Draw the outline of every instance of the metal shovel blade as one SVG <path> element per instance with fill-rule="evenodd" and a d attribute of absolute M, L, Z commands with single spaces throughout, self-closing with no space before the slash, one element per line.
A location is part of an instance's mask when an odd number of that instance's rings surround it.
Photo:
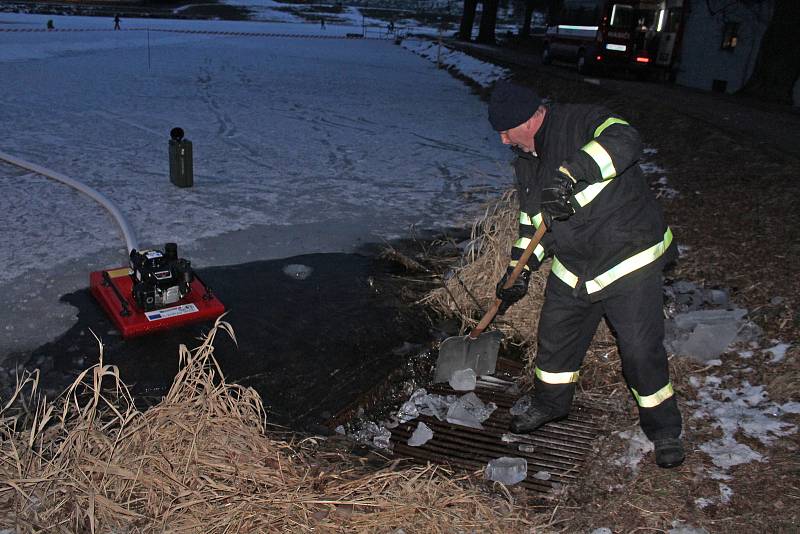
<path fill-rule="evenodd" d="M 493 374 L 495 370 L 500 344 L 503 338 L 503 333 L 497 330 L 480 334 L 477 338 L 473 338 L 469 335 L 448 337 L 440 345 L 434 376 L 434 382 L 448 382 L 454 371 L 470 368 L 474 370 L 477 376 Z"/>

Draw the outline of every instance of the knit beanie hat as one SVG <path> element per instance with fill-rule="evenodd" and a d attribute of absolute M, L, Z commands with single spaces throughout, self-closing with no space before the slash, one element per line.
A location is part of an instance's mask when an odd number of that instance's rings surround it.
<path fill-rule="evenodd" d="M 495 85 L 491 95 L 488 108 L 490 122 L 495 131 L 506 131 L 514 128 L 524 123 L 533 116 L 541 103 L 541 99 L 533 90 L 506 80 L 500 80 Z"/>

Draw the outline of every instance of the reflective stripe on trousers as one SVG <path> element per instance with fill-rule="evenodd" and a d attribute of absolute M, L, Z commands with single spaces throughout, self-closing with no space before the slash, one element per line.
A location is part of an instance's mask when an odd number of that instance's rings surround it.
<path fill-rule="evenodd" d="M 543 382 L 549 384 L 568 384 L 577 382 L 579 377 L 579 371 L 569 372 L 556 372 L 558 373 L 542 371 L 537 365 L 534 371 L 536 376 Z"/>
<path fill-rule="evenodd" d="M 668 384 L 651 395 L 643 396 L 640 395 L 635 388 L 630 388 L 639 406 L 643 408 L 653 408 L 657 406 L 674 395 L 674 390 L 670 381 Z"/>
<path fill-rule="evenodd" d="M 671 244 L 673 236 L 670 228 L 668 226 L 662 241 L 630 257 L 593 279 L 585 281 L 587 293 L 592 294 L 598 292 L 628 274 L 651 263 L 661 257 Z M 579 283 L 578 276 L 567 269 L 555 256 L 552 265 L 552 272 L 563 282 L 574 289 Z"/>

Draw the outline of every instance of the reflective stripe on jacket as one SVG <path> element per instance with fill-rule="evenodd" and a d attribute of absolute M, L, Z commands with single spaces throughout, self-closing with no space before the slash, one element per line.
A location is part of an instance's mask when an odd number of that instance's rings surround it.
<path fill-rule="evenodd" d="M 512 265 L 516 263 L 541 220 L 540 198 L 543 185 L 560 168 L 576 180 L 575 193 L 572 203 L 577 212 L 565 221 L 555 221 L 528 263 L 528 268 L 536 270 L 547 255 L 555 255 L 554 273 L 578 292 L 584 292 L 595 302 L 613 291 L 618 280 L 655 269 L 660 269 L 675 256 L 672 234 L 664 221 L 661 209 L 638 164 L 642 149 L 638 132 L 624 120 L 599 106 L 576 104 L 554 104 L 549 106 L 542 126 L 534 139 L 535 156 L 515 149 L 517 157 L 513 162 L 521 213 L 518 239 L 512 248 Z"/>

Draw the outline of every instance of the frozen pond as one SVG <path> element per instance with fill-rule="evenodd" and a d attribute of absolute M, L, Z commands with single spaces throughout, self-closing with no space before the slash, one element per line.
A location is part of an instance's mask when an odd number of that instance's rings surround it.
<path fill-rule="evenodd" d="M 408 234 L 411 227 L 426 229 L 457 225 L 475 218 L 484 200 L 509 186 L 508 156 L 486 121 L 485 104 L 462 83 L 389 40 L 299 38 L 286 35 L 320 33 L 316 25 L 166 20 L 123 20 L 125 31 L 113 32 L 107 19 L 0 14 L 0 123 L 5 134 L 0 150 L 80 180 L 111 198 L 129 220 L 143 248 L 174 240 L 196 266 L 226 265 L 319 252 L 350 252 L 361 244 Z M 88 271 L 125 264 L 127 254 L 117 226 L 101 207 L 65 186 L 9 165 L 0 164 L 0 208 L 4 222 L 0 240 L 0 288 L 8 305 L 0 312 L 3 328 L 0 355 L 50 340 L 75 322 L 72 307 L 57 302 L 60 295 L 88 285 Z M 194 188 L 178 190 L 168 180 L 167 142 L 171 127 L 181 126 L 194 146 Z M 78 29 L 74 32 L 21 32 L 8 29 L 42 29 L 47 18 L 53 18 L 57 29 Z M 330 26 L 328 36 L 347 30 Z M 187 30 L 227 33 L 183 33 Z"/>

